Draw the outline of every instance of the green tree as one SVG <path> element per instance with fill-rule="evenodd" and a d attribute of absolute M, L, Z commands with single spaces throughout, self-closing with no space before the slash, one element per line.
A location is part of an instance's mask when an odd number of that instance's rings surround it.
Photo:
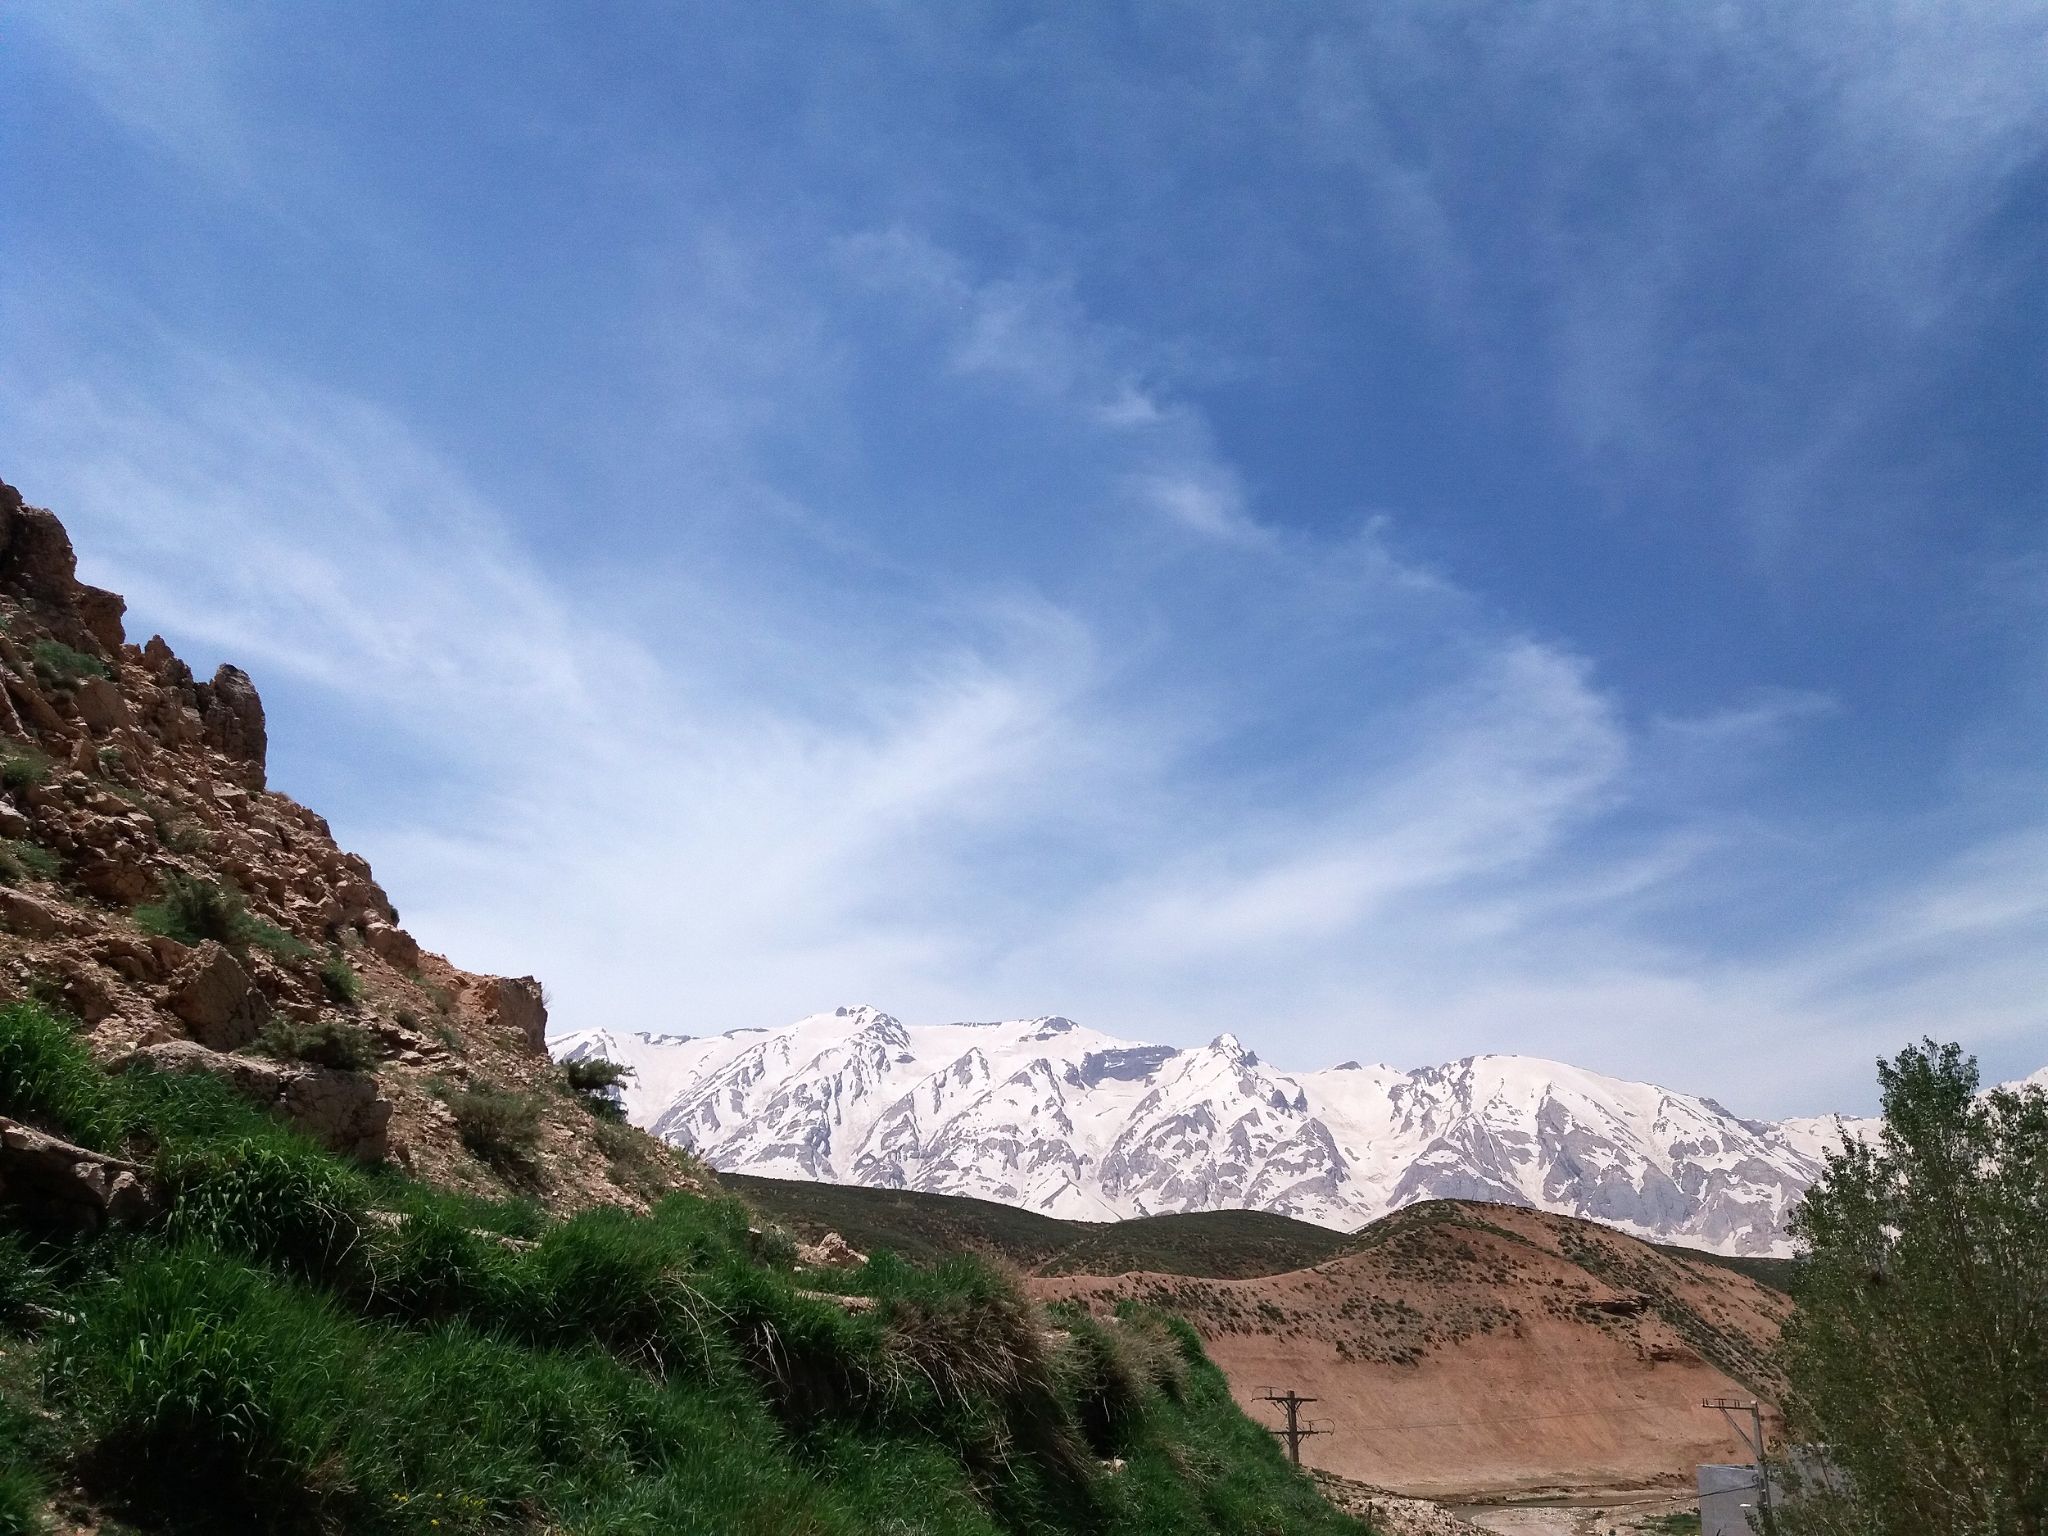
<path fill-rule="evenodd" d="M 1799 1304 L 1781 1339 L 1788 1430 L 1795 1441 L 1818 1445 L 1841 1478 L 1834 1490 L 1809 1486 L 1775 1521 L 1783 1536 L 2048 1536 L 2048 1095 L 2038 1088 L 1980 1094 L 1977 1064 L 1958 1047 L 1929 1041 L 1879 1065 L 1885 1122 L 1876 1141 L 1851 1140 L 1808 1193 L 1791 1224 L 1805 1255 L 1794 1291 Z"/>

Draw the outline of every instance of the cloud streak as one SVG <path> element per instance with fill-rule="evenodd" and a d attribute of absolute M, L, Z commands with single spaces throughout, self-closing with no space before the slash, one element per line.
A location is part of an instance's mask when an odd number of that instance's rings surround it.
<path fill-rule="evenodd" d="M 1810 160 L 1789 167 L 1784 200 L 1867 162 L 1899 165 L 1905 203 L 1948 232 L 1903 227 L 1859 176 L 1754 328 L 1722 337 L 1695 307 L 1764 237 L 1750 190 L 1783 140 L 1741 124 L 1639 154 L 1639 129 L 1698 126 L 1657 91 L 1747 52 L 1713 15 L 1676 13 L 1631 30 L 1587 7 L 1549 5 L 1460 45 L 1417 9 L 1248 37 L 1215 12 L 1177 75 L 1132 87 L 1105 56 L 1076 57 L 1057 82 L 1079 121 L 1120 126 L 1081 158 L 1032 160 L 817 81 L 815 136 L 836 156 L 793 192 L 791 164 L 700 132 L 702 159 L 636 132 L 623 88 L 598 121 L 535 96 L 525 134 L 605 155 L 597 185 L 689 190 L 572 224 L 608 277 L 498 291 L 475 249 L 477 329 L 517 335 L 535 405 L 492 436 L 466 377 L 450 402 L 418 382 L 439 343 L 365 334 L 408 368 L 380 389 L 366 356 L 255 346 L 158 321 L 150 303 L 9 266 L 0 298 L 6 473 L 74 526 L 87 570 L 196 659 L 250 666 L 272 708 L 278 777 L 370 856 L 422 938 L 471 965 L 543 974 L 565 1026 L 716 1030 L 867 999 L 920 1019 L 1067 1012 L 1122 1034 L 1187 1041 L 1229 1027 L 1290 1066 L 1518 1049 L 1681 1083 L 1758 1114 L 1864 1105 L 1865 1058 L 1917 1031 L 1965 1035 L 2005 1077 L 2040 1064 L 2044 918 L 2038 764 L 2009 744 L 1902 808 L 1800 778 L 1859 713 L 1853 668 L 1698 674 L 1664 692 L 1568 626 L 1535 621 L 1514 582 L 1475 578 L 1420 512 L 1338 483 L 1312 513 L 1276 487 L 1267 438 L 1313 457 L 1346 428 L 1288 433 L 1326 402 L 1279 386 L 1352 343 L 1300 341 L 1329 294 L 1287 289 L 1267 269 L 1387 285 L 1398 325 L 1454 355 L 1362 352 L 1348 363 L 1394 412 L 1439 373 L 1499 374 L 1497 393 L 1658 516 L 1740 525 L 1775 550 L 1814 536 L 1810 487 L 1866 433 L 1889 376 L 1860 369 L 1826 407 L 1801 393 L 1833 372 L 1765 331 L 1810 278 L 1844 274 L 1820 327 L 1877 328 L 1879 363 L 1956 309 L 1957 250 L 2009 184 L 2039 113 L 1983 38 L 1928 37 L 1910 9 L 1827 52 L 1794 20 L 1764 93 L 1827 60 Z M 85 22 L 59 31 L 84 93 L 207 195 L 274 200 L 296 239 L 344 210 L 378 230 L 416 222 L 314 175 L 303 197 L 263 146 L 317 138 L 231 87 L 255 42 L 205 27 L 164 50 L 173 75 L 215 84 L 184 99 L 154 86 L 126 37 Z M 1156 228 L 1161 145 L 1238 124 L 1252 169 L 1182 186 L 1196 227 Z M 1523 536 L 1495 559 L 1573 591 L 1609 550 Z M 1515 252 L 1471 191 L 1496 153 L 1528 170 Z M 1364 420 L 1378 454 L 1414 453 L 1426 501 L 1457 452 Z M 1487 509 L 1502 531 L 1564 495 L 1532 463 L 1530 499 Z M 1752 408 L 1793 423 L 1723 474 Z M 971 65 L 960 34 L 917 25 L 918 56 Z M 1601 222 L 1578 206 L 1612 169 L 1629 216 Z M 1247 430 L 1228 411 L 1264 388 L 1282 403 Z M 1462 114 L 1425 111 L 1449 79 L 1474 100 Z M 999 201 L 960 169 L 1015 171 Z M 860 154 L 870 141 L 900 155 L 892 181 Z M 1560 80 L 1572 111 L 1533 110 Z M 1641 189 L 1675 167 L 1698 186 Z"/>

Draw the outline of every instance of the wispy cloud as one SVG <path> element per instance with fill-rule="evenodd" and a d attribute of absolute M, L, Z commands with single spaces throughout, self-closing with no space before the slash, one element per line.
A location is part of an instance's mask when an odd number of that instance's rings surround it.
<path fill-rule="evenodd" d="M 1681 1082 L 1757 1112 L 1850 1105 L 1869 1056 L 1923 1027 L 2007 1053 L 1994 1076 L 2038 1066 L 2043 924 L 2037 766 L 2012 751 L 1906 809 L 1787 804 L 1757 791 L 1856 707 L 1827 672 L 1721 682 L 1708 666 L 1675 695 L 1630 686 L 1631 668 L 1517 612 L 1512 579 L 1481 588 L 1405 508 L 1363 507 L 1343 485 L 1310 517 L 1271 488 L 1218 417 L 1217 380 L 1284 380 L 1285 317 L 1321 301 L 1277 286 L 1260 262 L 1327 275 L 1368 251 L 1400 317 L 1564 433 L 1571 457 L 1645 493 L 1643 516 L 1733 518 L 1762 549 L 1807 539 L 1821 471 L 1860 439 L 1888 376 L 1811 404 L 1800 391 L 1829 370 L 1754 327 L 1724 337 L 1691 307 L 1775 232 L 1758 223 L 1871 163 L 1897 164 L 1903 220 L 1857 175 L 1763 311 L 1828 292 L 1802 332 L 1816 348 L 1880 315 L 1889 347 L 1967 303 L 1951 241 L 1995 205 L 2040 118 L 2006 54 L 2026 16 L 1960 41 L 1914 10 L 1843 20 L 1838 48 L 1796 18 L 1770 21 L 1760 100 L 1802 70 L 1825 82 L 1781 197 L 1752 198 L 1786 135 L 1682 133 L 1723 106 L 1659 93 L 1737 57 L 1747 11 L 1619 14 L 1542 4 L 1492 34 L 1442 29 L 1424 7 L 1248 31 L 1217 7 L 1182 78 L 1132 85 L 1104 60 L 1077 61 L 1056 80 L 1124 179 L 1078 197 L 1086 231 L 1059 224 L 1053 176 L 935 186 L 942 170 L 1010 161 L 923 121 L 874 131 L 902 159 L 904 191 L 849 152 L 799 190 L 753 195 L 757 162 L 610 235 L 620 279 L 497 298 L 582 366 L 494 441 L 463 411 L 346 369 L 158 326 L 147 310 L 5 268 L 4 472 L 72 523 L 88 570 L 191 654 L 249 665 L 272 706 L 278 773 L 371 857 L 420 936 L 471 965 L 544 974 L 565 1025 L 722 1029 L 864 998 L 925 1019 L 1060 1010 L 1130 1034 L 1183 1040 L 1231 1027 L 1288 1064 L 1521 1049 Z M 165 33 L 43 12 L 86 93 L 182 175 L 313 225 L 364 202 L 314 173 L 292 182 L 280 132 L 235 84 L 245 41 L 215 22 Z M 1242 185 L 1157 175 L 1189 124 L 1236 125 L 1257 152 Z M 682 150 L 632 134 L 623 105 L 596 130 L 641 185 L 680 187 Z M 812 133 L 835 148 L 879 106 L 819 82 Z M 1513 164 L 1514 250 L 1467 194 Z M 548 496 L 519 479 L 523 433 L 555 435 Z M 561 300 L 605 346 L 574 353 L 539 310 Z M 911 42 L 964 70 L 972 48 L 913 16 Z M 1400 387 L 1437 358 L 1345 360 Z M 1149 229 L 1183 195 L 1202 227 Z M 1617 186 L 1629 217 L 1580 216 Z M 1121 292 L 1100 271 L 1121 260 L 1142 274 Z M 1259 198 L 1306 163 L 1318 181 Z M 1568 587 L 1586 549 L 1556 552 Z M 1455 87 L 1470 110 L 1423 110 Z"/>

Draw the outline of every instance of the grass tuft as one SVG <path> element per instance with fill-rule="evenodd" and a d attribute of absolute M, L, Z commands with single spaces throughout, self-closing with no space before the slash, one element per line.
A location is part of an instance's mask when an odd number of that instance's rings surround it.
<path fill-rule="evenodd" d="M 111 673 L 106 662 L 100 658 L 78 650 L 53 638 L 45 638 L 35 642 L 31 648 L 32 666 L 46 683 L 61 687 L 73 686 L 89 677 L 110 678 Z"/>
<path fill-rule="evenodd" d="M 0 785 L 8 789 L 18 789 L 45 783 L 53 770 L 53 762 L 46 753 L 32 743 L 9 739 L 0 751 Z"/>
<path fill-rule="evenodd" d="M 130 1122 L 119 1088 L 102 1073 L 69 1021 L 42 1003 L 30 1000 L 0 1006 L 0 1112 L 72 1141 L 101 1150 L 117 1148 Z"/>
<path fill-rule="evenodd" d="M 30 879 L 53 881 L 61 876 L 62 862 L 55 853 L 32 842 L 20 840 L 0 840 L 0 884 L 15 885 Z"/>
<path fill-rule="evenodd" d="M 312 947 L 294 935 L 264 920 L 245 914 L 239 928 L 239 940 L 257 946 L 281 960 L 288 962 L 300 962 L 310 959 L 315 952 Z"/>

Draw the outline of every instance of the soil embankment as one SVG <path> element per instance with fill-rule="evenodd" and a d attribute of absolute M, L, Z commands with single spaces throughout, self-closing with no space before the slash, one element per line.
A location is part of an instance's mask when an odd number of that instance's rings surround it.
<path fill-rule="evenodd" d="M 1442 1201 L 1397 1214 L 1365 1230 L 1357 1250 L 1303 1270 L 1253 1279 L 1212 1280 L 1146 1273 L 1035 1278 L 1038 1293 L 1105 1309 L 1130 1296 L 1176 1309 L 1197 1327 L 1240 1401 L 1269 1424 L 1278 1416 L 1255 1401 L 1268 1389 L 1291 1390 L 1318 1400 L 1308 1411 L 1327 1432 L 1304 1443 L 1303 1462 L 1379 1488 L 1439 1499 L 1687 1486 L 1696 1463 L 1736 1459 L 1740 1448 L 1705 1398 L 1774 1395 L 1765 1354 L 1791 1304 L 1783 1295 L 1706 1258 L 1695 1260 L 1587 1222 L 1509 1207 Z"/>

